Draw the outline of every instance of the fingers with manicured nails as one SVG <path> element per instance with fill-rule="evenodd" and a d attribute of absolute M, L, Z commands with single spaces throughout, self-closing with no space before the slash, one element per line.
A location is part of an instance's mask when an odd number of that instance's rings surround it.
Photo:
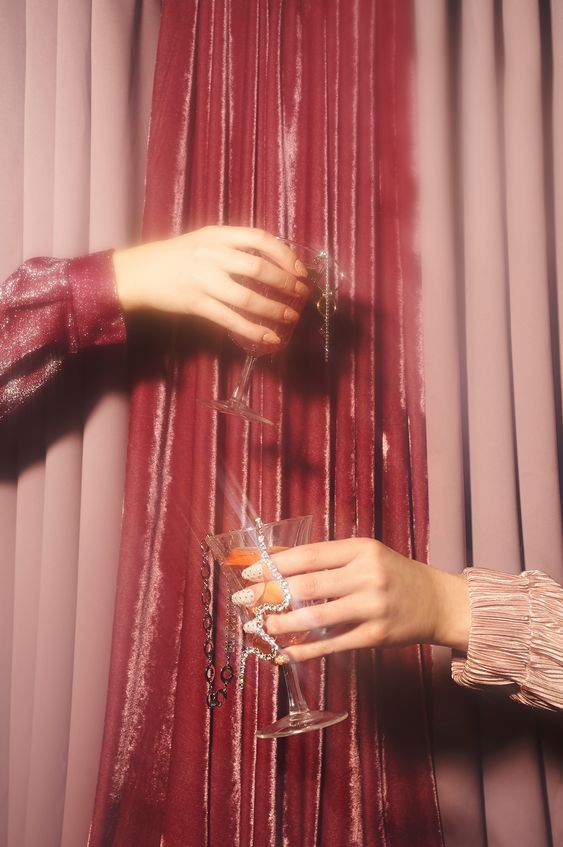
<path fill-rule="evenodd" d="M 261 561 L 259 561 L 243 569 L 241 573 L 242 578 L 251 582 L 259 583 L 267 580 L 270 576 L 269 568 Z"/>
<path fill-rule="evenodd" d="M 290 323 L 296 321 L 299 316 L 298 312 L 280 301 L 268 298 L 239 283 L 232 281 L 226 274 L 210 278 L 205 283 L 206 293 L 215 299 L 248 312 L 282 323 Z"/>
<path fill-rule="evenodd" d="M 254 324 L 227 306 L 209 297 L 201 302 L 199 310 L 199 315 L 210 320 L 229 331 L 258 343 L 262 342 L 272 344 L 272 350 L 280 343 L 280 337 L 271 329 Z"/>
<path fill-rule="evenodd" d="M 261 603 L 266 603 L 279 604 L 283 599 L 283 593 L 278 581 L 272 580 L 265 583 L 260 583 L 251 585 L 233 594 L 232 599 L 235 605 L 249 607 L 255 606 Z"/>
<path fill-rule="evenodd" d="M 331 591 L 331 585 L 338 599 L 268 618 L 267 625 L 273 635 L 287 632 L 312 630 L 308 645 L 301 650 L 288 648 L 288 655 L 299 660 L 338 650 L 377 646 L 400 646 L 417 643 L 442 644 L 464 652 L 467 648 L 470 622 L 469 601 L 467 583 L 463 576 L 447 574 L 401 555 L 378 542 L 350 539 L 343 542 L 332 542 L 284 551 L 276 555 L 276 566 L 287 575 L 293 568 L 300 571 L 299 575 L 287 577 L 296 592 L 312 598 Z M 352 627 L 346 636 L 340 632 L 318 633 L 319 628 Z M 344 558 L 349 559 L 340 569 L 335 564 Z M 319 641 L 312 641 L 316 634 Z"/>
<path fill-rule="evenodd" d="M 195 315 L 208 319 L 234 334 L 257 343 L 263 342 L 272 344 L 272 351 L 280 342 L 278 333 L 254 322 L 253 316 L 278 323 L 291 323 L 297 320 L 299 310 L 280 302 L 275 297 L 276 291 L 284 291 L 291 295 L 308 294 L 310 288 L 297 278 L 306 275 L 306 270 L 289 246 L 265 231 L 242 227 L 211 226 L 163 241 L 153 242 L 114 252 L 113 259 L 117 294 L 123 311 L 146 309 L 184 316 Z M 252 278 L 273 288 L 273 297 L 269 298 L 243 284 L 243 277 Z M 237 314 L 237 308 L 246 314 Z"/>
<path fill-rule="evenodd" d="M 212 249 L 210 246 L 210 252 L 226 273 L 250 278 L 282 291 L 287 294 L 296 294 L 304 296 L 309 294 L 309 287 L 299 280 L 294 271 L 289 273 L 278 265 L 273 263 L 264 257 L 228 247 L 223 247 Z"/>
<path fill-rule="evenodd" d="M 259 251 L 267 256 L 275 263 L 290 274 L 296 274 L 304 278 L 307 272 L 305 267 L 287 244 L 264 230 L 255 228 L 243 227 L 226 227 L 208 227 L 212 239 L 217 237 L 216 230 L 220 230 L 223 243 L 239 249 L 246 250 L 250 249 Z"/>

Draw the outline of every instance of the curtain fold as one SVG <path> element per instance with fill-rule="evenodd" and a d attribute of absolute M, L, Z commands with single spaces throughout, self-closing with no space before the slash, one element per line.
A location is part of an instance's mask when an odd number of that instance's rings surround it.
<path fill-rule="evenodd" d="M 560 190 L 561 178 L 560 110 L 562 83 L 560 55 L 560 4 L 525 0 L 497 3 L 488 0 L 454 3 L 416 1 L 417 26 L 421 203 L 420 214 L 428 454 L 431 563 L 455 572 L 468 563 L 516 573 L 525 568 L 542 570 L 563 582 L 560 482 L 561 458 L 560 325 L 557 318 L 560 289 Z M 446 843 L 452 847 L 483 844 L 562 845 L 561 810 L 562 769 L 560 717 L 552 719 L 495 699 L 453 690 L 449 678 L 449 657 L 436 650 L 434 713 L 436 770 Z"/>
<path fill-rule="evenodd" d="M 375 533 L 406 554 L 426 556 L 427 532 L 419 280 L 412 154 L 413 19 L 411 3 L 358 0 L 328 4 L 293 2 L 169 2 L 164 5 L 156 71 L 148 162 L 145 235 L 154 238 L 210 223 L 255 224 L 329 250 L 348 274 L 340 289 L 330 365 L 325 366 L 314 308 L 305 315 L 285 355 L 263 363 L 253 379 L 253 401 L 278 426 L 257 428 L 232 418 L 217 418 L 196 399 L 227 393 L 242 363 L 231 342 L 194 323 L 140 331 L 130 429 L 124 522 L 107 715 L 91 846 L 182 844 L 395 845 L 441 843 L 426 712 L 426 655 L 414 648 L 342 657 L 304 667 L 304 688 L 311 703 L 349 711 L 350 719 L 336 728 L 274 743 L 254 740 L 255 726 L 269 722 L 277 711 L 277 680 L 270 666 L 249 665 L 243 697 L 232 690 L 227 705 L 210 715 L 205 705 L 199 540 L 208 531 L 240 526 L 256 511 L 266 520 L 313 511 L 315 539 Z M 218 601 L 216 615 L 217 665 L 221 665 L 224 607 Z"/>
<path fill-rule="evenodd" d="M 57 847 L 87 843 L 103 723 L 120 529 L 128 413 L 123 355 L 101 355 L 70 363 L 64 382 L 58 385 L 32 421 L 23 416 L 15 431 L 9 424 L 0 431 L 0 627 L 0 844 L 10 847 Z M 4 130 L 0 142 L 0 272 L 3 279 L 25 259 L 37 255 L 71 256 L 129 241 L 139 233 L 150 92 L 160 8 L 158 2 L 123 2 L 117 15 L 113 3 L 55 1 L 15 3 L 0 3 L 1 122 Z"/>

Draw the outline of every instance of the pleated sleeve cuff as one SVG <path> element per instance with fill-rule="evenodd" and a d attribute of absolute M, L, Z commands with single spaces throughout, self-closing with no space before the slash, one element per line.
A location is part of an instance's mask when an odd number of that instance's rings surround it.
<path fill-rule="evenodd" d="M 106 251 L 70 260 L 68 264 L 68 281 L 71 299 L 72 317 L 69 328 L 70 340 L 70 351 L 75 352 L 88 347 L 123 343 L 127 337 L 123 313 L 118 300 L 113 264 L 113 251 Z"/>
<path fill-rule="evenodd" d="M 550 709 L 563 709 L 563 588 L 542 572 L 528 570 L 517 576 L 478 568 L 469 568 L 464 573 L 468 581 L 471 613 L 471 624 L 467 656 L 454 655 L 452 662 L 452 677 L 457 684 L 476 689 L 503 687 L 512 698 L 527 705 Z"/>

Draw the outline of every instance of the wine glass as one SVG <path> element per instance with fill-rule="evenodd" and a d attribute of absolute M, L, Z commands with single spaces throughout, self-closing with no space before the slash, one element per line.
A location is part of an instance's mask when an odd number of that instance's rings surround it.
<path fill-rule="evenodd" d="M 253 322 L 275 331 L 281 342 L 272 352 L 272 345 L 261 342 L 254 342 L 235 333 L 230 333 L 230 338 L 245 351 L 246 357 L 239 379 L 229 399 L 219 400 L 200 399 L 201 403 L 224 413 L 241 417 L 250 421 L 273 425 L 273 422 L 251 408 L 249 404 L 250 386 L 255 365 L 259 357 L 279 352 L 287 346 L 295 328 L 295 322 L 284 324 L 265 317 L 260 318 L 241 309 L 236 309 L 239 313 Z M 316 287 L 326 292 L 327 274 L 331 274 L 335 267 L 326 253 L 292 241 L 280 236 L 279 239 L 289 246 L 307 269 L 307 283 L 312 291 Z M 274 299 L 292 308 L 300 315 L 308 298 L 292 293 L 285 293 L 269 285 L 244 276 L 241 281 L 246 286 L 269 299 Z"/>
<path fill-rule="evenodd" d="M 315 711 L 309 709 L 302 692 L 296 666 L 290 663 L 281 666 L 287 690 L 289 706 L 288 714 L 269 725 L 257 730 L 256 738 L 275 738 L 303 733 L 324 728 L 342 721 L 348 716 L 346 712 Z M 240 575 L 244 568 L 261 559 L 258 528 L 248 528 L 215 535 L 207 535 L 205 540 L 227 581 L 230 593 L 249 587 L 249 583 Z M 311 516 L 303 516 L 260 525 L 260 532 L 269 553 L 306 543 L 310 541 Z M 253 619 L 257 608 L 261 602 L 279 603 L 281 596 L 281 587 L 277 598 L 263 598 L 253 607 L 237 607 L 243 623 Z M 305 640 L 309 635 L 305 633 L 292 633 L 278 637 L 277 644 L 282 649 Z M 246 635 L 250 643 L 263 651 L 266 647 L 258 635 Z M 287 610 L 295 609 L 299 604 L 292 599 Z M 268 583 L 270 592 L 278 588 L 277 583 Z"/>

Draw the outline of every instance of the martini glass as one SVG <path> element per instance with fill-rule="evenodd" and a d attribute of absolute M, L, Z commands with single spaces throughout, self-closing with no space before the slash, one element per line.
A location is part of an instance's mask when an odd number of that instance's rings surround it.
<path fill-rule="evenodd" d="M 287 346 L 295 328 L 295 322 L 287 324 L 251 314 L 241 309 L 236 309 L 240 314 L 261 326 L 274 330 L 280 339 L 280 343 L 272 352 L 272 345 L 260 342 L 254 342 L 235 333 L 230 333 L 230 338 L 245 351 L 246 356 L 240 377 L 229 399 L 219 400 L 199 399 L 203 404 L 227 414 L 238 416 L 250 421 L 273 425 L 273 422 L 250 407 L 249 402 L 250 389 L 255 365 L 260 357 L 280 352 Z M 327 274 L 331 274 L 335 267 L 325 252 L 280 237 L 280 240 L 287 244 L 307 268 L 307 282 L 312 291 L 315 287 L 325 290 L 327 281 Z M 267 298 L 276 300 L 292 308 L 300 315 L 308 298 L 284 292 L 271 286 L 246 277 L 240 279 L 243 284 Z"/>
<path fill-rule="evenodd" d="M 288 714 L 256 732 L 257 738 L 274 738 L 299 734 L 324 728 L 340 722 L 348 716 L 346 712 L 319 711 L 309 709 L 302 691 L 296 666 L 292 663 L 281 666 L 287 690 L 289 710 Z M 208 535 L 205 540 L 225 577 L 231 594 L 243 588 L 248 588 L 249 584 L 241 575 L 243 569 L 261 559 L 257 528 L 248 528 L 215 535 Z M 303 516 L 262 525 L 261 530 L 268 551 L 272 553 L 284 549 L 309 542 L 312 516 Z M 299 643 L 307 638 L 308 633 L 293 633 L 277 638 L 277 644 L 281 649 Z M 253 607 L 237 607 L 243 624 L 256 615 Z M 264 642 L 256 635 L 246 635 L 250 643 L 265 651 Z M 257 602 L 280 602 L 281 588 L 277 597 L 263 598 Z M 295 609 L 299 604 L 293 599 L 287 610 Z M 278 583 L 268 583 L 269 591 L 275 591 Z"/>

